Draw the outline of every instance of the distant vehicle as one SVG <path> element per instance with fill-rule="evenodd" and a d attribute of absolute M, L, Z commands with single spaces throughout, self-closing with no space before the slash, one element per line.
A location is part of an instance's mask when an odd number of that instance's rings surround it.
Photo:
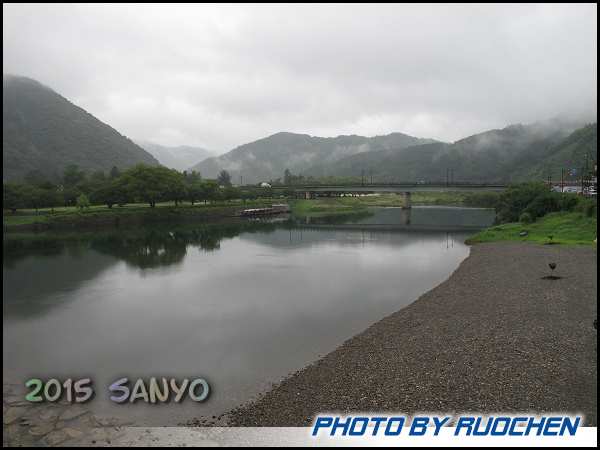
<path fill-rule="evenodd" d="M 594 186 L 590 186 L 592 187 L 589 187 L 587 193 L 590 195 L 596 195 L 597 193 L 597 191 L 595 187 Z"/>
<path fill-rule="evenodd" d="M 261 183 L 261 187 L 265 188 L 266 187 L 270 187 L 272 186 L 268 183 L 265 182 Z"/>

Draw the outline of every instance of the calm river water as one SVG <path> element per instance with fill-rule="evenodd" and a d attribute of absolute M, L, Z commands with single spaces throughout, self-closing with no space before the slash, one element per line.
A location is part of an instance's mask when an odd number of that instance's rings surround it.
<path fill-rule="evenodd" d="M 25 384 L 28 379 L 91 379 L 95 396 L 86 405 L 99 416 L 120 418 L 149 426 L 174 425 L 189 419 L 215 416 L 257 397 L 274 383 L 315 361 L 380 319 L 400 309 L 448 278 L 470 251 L 463 241 L 480 229 L 491 225 L 496 215 L 490 210 L 447 207 L 414 207 L 409 211 L 398 208 L 379 208 L 366 213 L 309 219 L 237 220 L 57 234 L 18 239 L 5 236 L 3 250 L 3 382 Z M 110 392 L 109 385 L 126 376 L 130 391 L 140 378 L 148 389 L 151 378 L 206 380 L 210 388 L 210 398 L 196 403 L 186 394 L 182 400 L 153 404 L 142 401 L 117 403 L 109 397 L 122 395 L 121 391 Z M 198 386 L 195 395 L 203 393 Z"/>

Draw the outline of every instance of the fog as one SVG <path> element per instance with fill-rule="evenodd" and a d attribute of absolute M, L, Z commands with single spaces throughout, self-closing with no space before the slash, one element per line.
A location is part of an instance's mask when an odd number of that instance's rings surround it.
<path fill-rule="evenodd" d="M 520 123 L 527 124 L 564 114 L 597 109 L 597 4 L 584 4 L 102 4 L 3 4 L 3 72 L 37 79 L 131 139 L 169 147 L 188 146 L 201 147 L 217 155 L 282 131 L 326 137 L 355 134 L 369 137 L 397 132 L 451 143 L 471 135 Z"/>

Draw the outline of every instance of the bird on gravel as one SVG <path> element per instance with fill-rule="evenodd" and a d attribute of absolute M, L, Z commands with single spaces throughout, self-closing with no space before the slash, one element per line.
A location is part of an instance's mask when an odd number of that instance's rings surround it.
<path fill-rule="evenodd" d="M 551 268 L 552 272 L 553 275 L 553 272 L 556 267 L 556 263 L 549 263 L 549 267 Z"/>

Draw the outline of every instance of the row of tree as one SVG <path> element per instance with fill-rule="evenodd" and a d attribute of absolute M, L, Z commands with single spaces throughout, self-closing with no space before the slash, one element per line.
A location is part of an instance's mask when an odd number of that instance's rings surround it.
<path fill-rule="evenodd" d="M 217 180 L 202 179 L 200 173 L 195 171 L 181 173 L 174 169 L 150 166 L 141 163 L 121 173 L 115 165 L 107 176 L 103 171 L 97 171 L 89 175 L 76 165 L 71 165 L 66 168 L 59 183 L 55 183 L 45 178 L 43 172 L 36 170 L 29 171 L 25 177 L 26 183 L 16 184 L 3 182 L 3 209 L 9 209 L 15 212 L 19 209 L 28 208 L 52 208 L 62 206 L 77 206 L 82 208 L 87 206 L 105 204 L 110 208 L 114 206 L 138 201 L 147 203 L 154 208 L 157 202 L 174 201 L 176 206 L 182 201 L 189 201 L 193 204 L 200 202 L 230 201 L 236 199 L 253 201 L 257 199 L 266 198 L 270 199 L 282 194 L 291 197 L 297 195 L 292 188 L 288 188 L 279 194 L 271 187 L 242 190 L 238 187 L 231 185 L 229 174 L 223 170 Z"/>

